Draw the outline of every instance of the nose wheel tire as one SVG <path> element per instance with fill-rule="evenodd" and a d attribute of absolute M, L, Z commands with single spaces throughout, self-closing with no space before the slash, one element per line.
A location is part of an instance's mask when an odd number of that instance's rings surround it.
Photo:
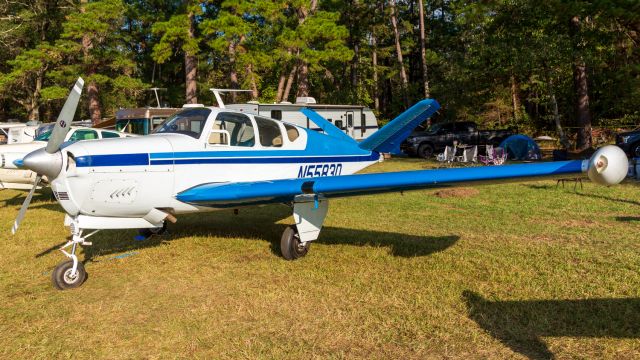
<path fill-rule="evenodd" d="M 82 285 L 87 278 L 87 274 L 82 263 L 78 262 L 77 268 L 75 274 L 73 272 L 73 261 L 71 260 L 59 264 L 54 270 L 52 274 L 52 282 L 55 288 L 62 290 L 76 288 Z"/>
<path fill-rule="evenodd" d="M 308 253 L 310 246 L 310 242 L 303 243 L 300 239 L 297 229 L 293 226 L 288 226 L 285 230 L 282 235 L 280 246 L 282 255 L 286 260 L 294 260 L 303 257 Z"/>

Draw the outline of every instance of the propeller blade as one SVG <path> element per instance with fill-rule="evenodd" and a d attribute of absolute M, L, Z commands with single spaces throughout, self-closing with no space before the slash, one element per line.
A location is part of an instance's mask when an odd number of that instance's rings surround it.
<path fill-rule="evenodd" d="M 78 105 L 84 82 L 83 78 L 78 78 L 67 99 L 59 115 L 45 149 L 47 153 L 54 153 L 59 150 L 60 147 L 64 141 L 67 133 L 69 129 Z"/>
<path fill-rule="evenodd" d="M 14 236 L 17 231 L 19 226 L 25 215 L 29 205 L 32 199 L 33 195 L 41 180 L 41 176 L 39 174 L 35 180 L 34 184 L 32 188 L 25 199 L 21 207 L 17 217 L 12 228 L 12 233 Z"/>

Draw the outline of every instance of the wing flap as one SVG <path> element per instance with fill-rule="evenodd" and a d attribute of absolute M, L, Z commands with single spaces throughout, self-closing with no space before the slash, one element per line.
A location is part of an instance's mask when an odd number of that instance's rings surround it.
<path fill-rule="evenodd" d="M 351 175 L 328 177 L 290 179 L 234 183 L 213 183 L 200 185 L 179 193 L 176 197 L 179 201 L 202 206 L 227 207 L 288 202 L 293 201 L 297 195 L 308 194 L 317 194 L 329 198 L 432 188 L 469 184 L 515 181 L 565 176 L 571 174 L 580 174 L 585 167 L 582 160 L 495 166 L 443 169 Z"/>

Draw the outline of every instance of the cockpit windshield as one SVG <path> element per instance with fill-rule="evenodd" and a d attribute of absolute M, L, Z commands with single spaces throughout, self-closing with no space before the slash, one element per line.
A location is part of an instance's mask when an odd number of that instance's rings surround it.
<path fill-rule="evenodd" d="M 170 117 L 160 126 L 153 131 L 153 133 L 175 133 L 187 135 L 197 139 L 199 138 L 203 130 L 208 117 L 211 112 L 211 109 L 201 108 L 193 108 L 178 112 Z"/>

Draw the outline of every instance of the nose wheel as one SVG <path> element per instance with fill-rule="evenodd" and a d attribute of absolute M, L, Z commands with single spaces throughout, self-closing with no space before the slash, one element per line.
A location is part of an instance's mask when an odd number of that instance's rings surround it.
<path fill-rule="evenodd" d="M 70 260 L 61 263 L 55 268 L 52 274 L 52 281 L 53 285 L 56 289 L 63 290 L 75 288 L 83 284 L 87 277 L 87 274 L 82 263 L 79 262 L 74 270 L 74 260 Z"/>
<path fill-rule="evenodd" d="M 310 242 L 301 242 L 299 234 L 295 226 L 288 226 L 285 230 L 282 235 L 280 246 L 282 255 L 286 260 L 294 260 L 303 257 L 308 253 L 310 246 Z"/>

